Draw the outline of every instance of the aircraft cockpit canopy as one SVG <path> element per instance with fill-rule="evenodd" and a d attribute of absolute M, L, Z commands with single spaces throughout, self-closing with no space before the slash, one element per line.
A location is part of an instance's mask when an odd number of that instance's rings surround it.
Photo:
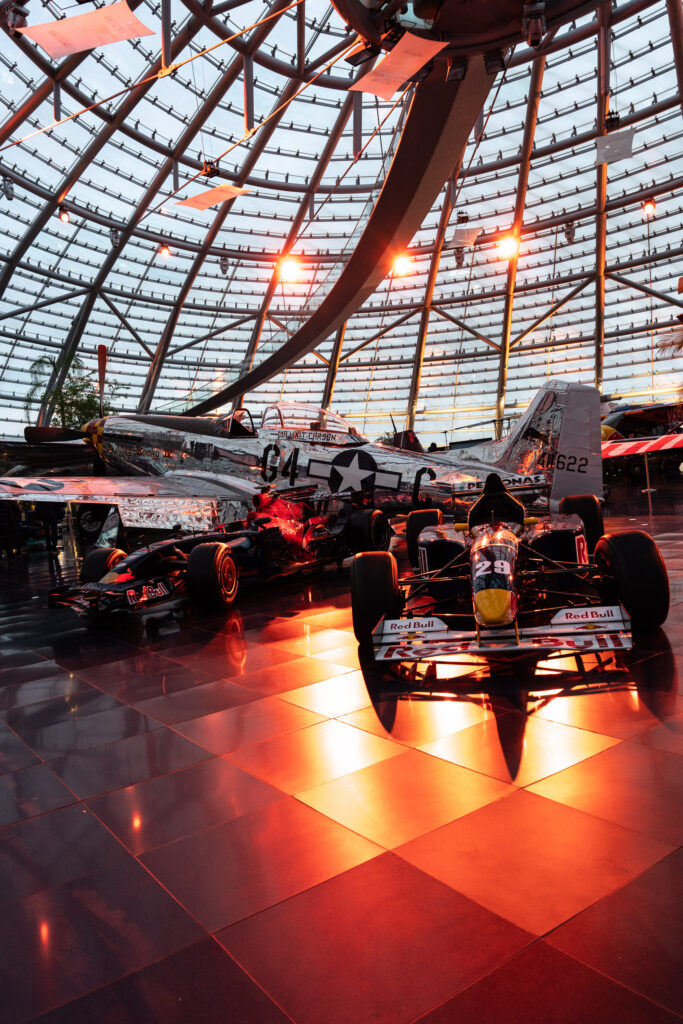
<path fill-rule="evenodd" d="M 353 436 L 361 441 L 365 440 L 364 436 L 344 417 L 315 406 L 296 402 L 282 402 L 267 407 L 264 412 L 261 426 L 265 429 L 281 429 L 305 431 L 320 431 Z"/>

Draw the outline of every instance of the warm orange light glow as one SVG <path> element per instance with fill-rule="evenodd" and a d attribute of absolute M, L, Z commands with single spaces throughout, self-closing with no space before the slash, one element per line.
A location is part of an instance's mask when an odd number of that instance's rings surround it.
<path fill-rule="evenodd" d="M 651 198 L 644 201 L 642 205 L 642 212 L 646 218 L 652 217 L 656 211 L 656 204 L 654 199 Z"/>
<path fill-rule="evenodd" d="M 169 245 L 164 243 L 159 246 L 158 253 L 163 259 L 169 259 L 172 255 Z"/>
<path fill-rule="evenodd" d="M 141 823 L 141 818 L 139 814 L 135 814 L 133 817 L 132 822 L 133 829 L 137 831 L 140 830 L 142 822 Z"/>
<path fill-rule="evenodd" d="M 284 257 L 279 262 L 278 268 L 280 279 L 283 283 L 296 283 L 300 280 L 301 276 L 299 261 L 292 257 Z"/>
<path fill-rule="evenodd" d="M 406 276 L 412 271 L 412 259 L 406 255 L 402 255 L 395 258 L 393 265 L 393 272 L 395 276 Z"/>
<path fill-rule="evenodd" d="M 42 921 L 40 925 L 40 940 L 42 945 L 45 946 L 49 943 L 50 933 L 48 922 Z"/>
<path fill-rule="evenodd" d="M 500 259 L 511 259 L 519 253 L 520 247 L 520 239 L 513 235 L 502 236 L 497 245 L 497 254 Z"/>
<path fill-rule="evenodd" d="M 70 216 L 68 210 L 64 206 L 60 206 L 58 212 L 59 219 L 63 223 L 70 223 Z"/>

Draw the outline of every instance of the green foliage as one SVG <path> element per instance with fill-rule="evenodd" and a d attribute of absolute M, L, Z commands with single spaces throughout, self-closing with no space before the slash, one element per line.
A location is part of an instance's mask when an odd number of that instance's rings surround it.
<path fill-rule="evenodd" d="M 77 357 L 72 362 L 70 372 L 63 385 L 55 390 L 55 410 L 51 425 L 77 429 L 89 421 L 100 416 L 99 392 L 96 375 L 93 371 L 87 371 L 81 359 Z M 43 355 L 32 363 L 30 368 L 31 385 L 24 404 L 27 421 L 35 414 L 35 401 L 42 399 L 56 364 L 56 357 Z M 112 401 L 120 397 L 122 389 L 118 384 L 107 385 L 107 392 L 103 404 L 103 415 L 111 414 L 115 411 Z"/>
<path fill-rule="evenodd" d="M 395 436 L 393 432 L 387 432 L 377 437 L 377 442 L 385 445 L 394 447 L 394 440 Z"/>

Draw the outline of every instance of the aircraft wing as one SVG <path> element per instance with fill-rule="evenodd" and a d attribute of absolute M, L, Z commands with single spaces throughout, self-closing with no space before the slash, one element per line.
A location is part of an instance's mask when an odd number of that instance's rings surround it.
<path fill-rule="evenodd" d="M 0 500 L 10 500 L 66 502 L 78 501 L 82 502 L 115 504 L 120 499 L 233 498 L 244 501 L 249 499 L 263 487 L 243 479 L 225 474 L 180 471 L 162 476 L 112 477 L 85 476 L 81 477 L 0 477 Z"/>
<path fill-rule="evenodd" d="M 679 433 L 636 439 L 609 440 L 602 443 L 602 459 L 653 453 L 660 453 L 675 449 L 683 448 L 683 433 Z"/>

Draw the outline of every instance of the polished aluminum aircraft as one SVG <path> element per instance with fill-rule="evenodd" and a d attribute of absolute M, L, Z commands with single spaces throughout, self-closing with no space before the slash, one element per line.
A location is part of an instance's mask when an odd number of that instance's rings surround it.
<path fill-rule="evenodd" d="M 115 415 L 93 421 L 84 427 L 84 440 L 95 448 L 105 463 L 120 475 L 99 477 L 0 478 L 0 497 L 116 503 L 117 498 L 178 499 L 217 498 L 244 501 L 266 487 L 284 491 L 294 486 L 315 485 L 319 495 L 361 493 L 386 510 L 401 511 L 426 503 L 448 508 L 481 485 L 489 472 L 498 472 L 509 485 L 537 491 L 542 484 L 553 508 L 567 494 L 592 493 L 602 497 L 602 467 L 600 447 L 600 398 L 596 388 L 552 379 L 540 389 L 509 435 L 503 439 L 449 452 L 412 453 L 369 441 L 341 416 L 301 403 L 281 403 L 267 408 L 257 428 L 246 410 L 216 418 L 155 415 Z"/>

